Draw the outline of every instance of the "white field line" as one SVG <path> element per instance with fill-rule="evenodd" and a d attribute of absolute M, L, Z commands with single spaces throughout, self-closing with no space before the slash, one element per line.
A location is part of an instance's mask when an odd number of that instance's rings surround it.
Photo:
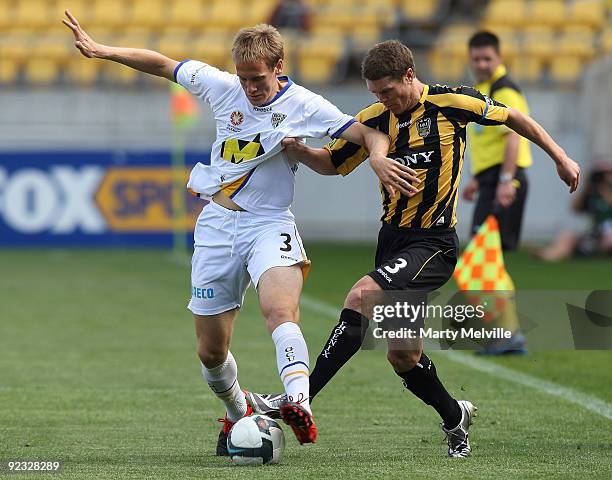
<path fill-rule="evenodd" d="M 547 394 L 558 397 L 604 417 L 612 421 L 612 404 L 596 397 L 567 387 L 514 370 L 474 356 L 456 351 L 441 351 L 446 355 L 458 363 L 478 371 L 518 384 L 522 385 Z M 301 305 L 312 312 L 338 319 L 340 314 L 340 310 L 328 304 L 303 294 L 301 298 Z"/>

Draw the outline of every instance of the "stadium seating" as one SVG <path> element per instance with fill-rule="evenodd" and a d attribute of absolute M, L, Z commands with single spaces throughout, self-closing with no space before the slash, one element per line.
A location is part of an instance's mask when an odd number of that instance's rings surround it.
<path fill-rule="evenodd" d="M 9 83 L 17 81 L 20 70 L 29 57 L 29 50 L 30 36 L 28 31 L 14 31 L 11 35 L 4 39 L 0 44 L 0 80 L 4 83 Z"/>
<path fill-rule="evenodd" d="M 455 56 L 459 56 L 465 61 L 467 57 L 467 46 L 470 36 L 473 34 L 474 30 L 473 26 L 466 24 L 456 24 L 447 27 L 439 37 L 434 46 L 435 50 L 442 50 Z"/>
<path fill-rule="evenodd" d="M 204 5 L 201 0 L 182 0 L 170 2 L 167 20 L 167 25 L 171 27 L 179 27 L 185 30 L 197 27 L 203 23 L 203 19 L 207 18 L 208 12 L 205 12 Z M 208 18 L 208 20 L 213 20 L 212 18 Z"/>
<path fill-rule="evenodd" d="M 248 9 L 249 11 L 249 16 L 248 23 L 252 25 L 254 24 L 265 23 L 269 22 L 272 13 L 276 5 L 276 0 L 259 0 L 256 2 L 251 3 Z"/>
<path fill-rule="evenodd" d="M 3 31 L 12 25 L 12 20 L 14 9 L 12 4 L 13 3 L 8 0 L 0 2 L 0 29 Z"/>
<path fill-rule="evenodd" d="M 323 83 L 332 81 L 338 61 L 344 50 L 344 44 L 341 37 L 338 35 L 334 38 L 324 35 L 314 35 L 301 41 L 297 48 L 297 61 L 300 78 L 307 83 Z"/>
<path fill-rule="evenodd" d="M 565 0 L 533 0 L 530 2 L 525 20 L 527 24 L 539 26 L 546 26 L 554 28 L 562 26 L 568 19 Z"/>
<path fill-rule="evenodd" d="M 590 60 L 595 56 L 594 40 L 594 36 L 590 28 L 582 26 L 570 26 L 563 30 L 559 37 L 557 44 L 558 53 L 563 56 L 575 56 L 583 60 Z"/>
<path fill-rule="evenodd" d="M 129 8 L 131 2 L 126 2 L 123 0 L 95 0 L 92 6 L 92 10 L 90 20 L 92 24 L 112 28 L 116 30 L 123 27 L 128 24 L 130 20 L 129 15 L 131 13 Z"/>
<path fill-rule="evenodd" d="M 50 8 L 51 2 L 47 0 L 15 0 L 13 7 L 13 25 L 17 28 L 25 28 L 33 30 L 37 30 L 48 25 L 51 20 L 50 15 Z"/>
<path fill-rule="evenodd" d="M 518 27 L 522 26 L 525 22 L 526 14 L 526 4 L 525 0 L 492 0 L 486 10 L 484 20 L 491 25 L 502 25 Z"/>
<path fill-rule="evenodd" d="M 248 5 L 243 3 L 239 0 L 218 0 L 211 4 L 210 9 L 207 13 L 206 23 L 200 19 L 200 23 L 210 24 L 227 29 L 229 31 L 235 31 L 243 27 L 251 24 L 248 17 Z"/>
<path fill-rule="evenodd" d="M 180 34 L 171 32 L 165 34 L 159 38 L 155 49 L 167 57 L 179 60 L 190 58 L 190 53 L 188 50 L 193 44 L 192 42 L 193 38 L 185 33 Z"/>
<path fill-rule="evenodd" d="M 361 56 L 373 45 L 379 41 L 381 37 L 382 27 L 375 24 L 371 24 L 369 25 L 364 25 L 357 29 L 353 29 L 350 36 L 350 42 L 353 54 Z"/>
<path fill-rule="evenodd" d="M 12 84 L 17 82 L 19 71 L 19 64 L 12 59 L 8 59 L 3 57 L 0 63 L 0 84 Z"/>
<path fill-rule="evenodd" d="M 509 72 L 515 80 L 521 84 L 533 84 L 539 81 L 543 75 L 544 69 L 542 61 L 537 58 L 525 56 L 519 56 L 506 62 L 509 69 Z"/>
<path fill-rule="evenodd" d="M 74 57 L 76 58 L 71 58 L 65 67 L 66 76 L 68 81 L 75 83 L 77 83 L 82 86 L 90 86 L 96 83 L 104 64 L 103 60 L 93 59 L 87 59 L 80 57 Z"/>
<path fill-rule="evenodd" d="M 114 62 L 107 62 L 103 64 L 102 71 L 105 80 L 110 83 L 124 85 L 134 85 L 138 79 L 142 77 L 143 74 L 133 69 Z"/>
<path fill-rule="evenodd" d="M 405 1 L 399 2 L 400 9 L 404 20 L 410 23 L 429 24 L 435 20 L 441 5 L 440 0 L 423 0 L 418 2 L 410 1 Z"/>
<path fill-rule="evenodd" d="M 168 19 L 167 13 L 165 7 L 168 2 L 161 0 L 149 0 L 145 1 L 134 1 L 131 14 L 131 24 L 141 27 L 149 29 L 153 31 L 160 28 L 165 25 Z"/>
<path fill-rule="evenodd" d="M 601 42 L 601 46 L 603 53 L 608 55 L 612 55 L 612 27 L 608 25 L 608 28 L 603 32 Z"/>
<path fill-rule="evenodd" d="M 551 78 L 558 83 L 570 83 L 572 84 L 578 80 L 582 72 L 583 64 L 581 58 L 575 55 L 557 55 L 551 60 L 550 72 Z"/>
<path fill-rule="evenodd" d="M 219 68 L 224 68 L 231 59 L 231 36 L 224 34 L 206 32 L 195 38 L 193 44 L 193 49 L 190 58 L 207 61 L 206 62 Z"/>
<path fill-rule="evenodd" d="M 537 59 L 543 62 L 547 62 L 556 52 L 556 46 L 554 40 L 554 32 L 551 27 L 543 26 L 533 26 L 525 28 L 523 38 L 523 53 L 529 57 Z"/>
<path fill-rule="evenodd" d="M 586 26 L 596 30 L 601 28 L 604 25 L 606 16 L 605 5 L 601 0 L 574 0 L 570 5 L 568 16 L 568 20 L 573 24 Z"/>
<path fill-rule="evenodd" d="M 428 65 L 430 72 L 431 78 L 427 80 L 436 83 L 441 83 L 456 84 L 461 82 L 465 76 L 467 65 L 467 55 L 463 56 L 447 54 L 442 50 L 433 50 L 428 57 Z"/>
<path fill-rule="evenodd" d="M 71 36 L 60 21 L 67 6 L 97 42 L 159 49 L 171 57 L 204 59 L 222 68 L 233 69 L 230 52 L 231 40 L 237 29 L 269 20 L 278 0 L 69 0 L 0 0 L 0 82 L 8 84 L 21 82 L 39 84 L 69 81 L 88 85 L 108 79 L 114 82 L 142 84 L 142 78 L 135 74 L 85 61 L 74 54 Z M 312 12 L 310 36 L 300 37 L 283 31 L 287 46 L 285 70 L 309 82 L 322 82 L 331 79 L 343 62 L 358 63 L 366 50 L 380 39 L 399 36 L 413 43 L 415 32 L 427 32 L 428 64 L 434 78 L 449 81 L 467 80 L 467 39 L 478 28 L 473 20 L 466 24 L 465 11 L 450 0 L 304 0 Z M 512 66 L 516 77 L 526 82 L 551 81 L 570 83 L 579 76 L 586 64 L 601 55 L 612 53 L 612 0 L 489 0 L 483 7 L 480 27 L 492 30 L 500 36 L 505 62 Z M 417 43 L 416 50 L 423 47 Z"/>
<path fill-rule="evenodd" d="M 24 71 L 30 83 L 34 85 L 42 85 L 51 83 L 57 79 L 59 72 L 59 67 L 58 63 L 50 59 L 33 57 L 26 60 L 24 67 Z"/>

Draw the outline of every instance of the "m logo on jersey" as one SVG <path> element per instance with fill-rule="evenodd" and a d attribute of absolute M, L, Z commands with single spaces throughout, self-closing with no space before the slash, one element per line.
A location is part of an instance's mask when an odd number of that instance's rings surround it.
<path fill-rule="evenodd" d="M 419 136 L 423 137 L 423 138 L 429 135 L 431 127 L 431 118 L 422 118 L 417 121 L 416 126 Z"/>
<path fill-rule="evenodd" d="M 287 115 L 280 113 L 273 113 L 271 117 L 271 123 L 273 127 L 273 128 L 277 128 L 284 120 L 287 116 Z"/>
<path fill-rule="evenodd" d="M 224 160 L 237 164 L 242 162 L 251 160 L 264 154 L 266 152 L 260 142 L 260 133 L 251 141 L 232 138 L 223 141 L 221 148 L 221 155 Z"/>

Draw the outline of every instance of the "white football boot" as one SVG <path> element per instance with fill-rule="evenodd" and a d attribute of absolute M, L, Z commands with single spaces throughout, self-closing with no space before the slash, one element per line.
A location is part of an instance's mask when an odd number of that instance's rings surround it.
<path fill-rule="evenodd" d="M 473 422 L 473 419 L 476 415 L 477 409 L 471 402 L 463 400 L 459 400 L 458 403 L 462 413 L 462 417 L 460 422 L 455 428 L 448 430 L 441 424 L 442 430 L 444 431 L 448 445 L 448 453 L 449 457 L 464 458 L 470 455 L 471 449 L 468 437 L 468 431 Z"/>

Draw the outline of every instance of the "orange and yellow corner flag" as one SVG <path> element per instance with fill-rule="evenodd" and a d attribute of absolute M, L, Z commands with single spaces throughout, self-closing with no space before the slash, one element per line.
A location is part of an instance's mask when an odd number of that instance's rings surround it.
<path fill-rule="evenodd" d="M 170 81 L 171 97 L 171 116 L 173 124 L 177 127 L 182 128 L 188 128 L 196 122 L 199 112 L 197 102 L 189 92 L 179 84 Z"/>
<path fill-rule="evenodd" d="M 489 215 L 467 246 L 458 261 L 453 275 L 460 290 L 473 291 L 515 291 L 514 283 L 505 268 L 501 245 L 498 223 L 494 215 Z"/>

